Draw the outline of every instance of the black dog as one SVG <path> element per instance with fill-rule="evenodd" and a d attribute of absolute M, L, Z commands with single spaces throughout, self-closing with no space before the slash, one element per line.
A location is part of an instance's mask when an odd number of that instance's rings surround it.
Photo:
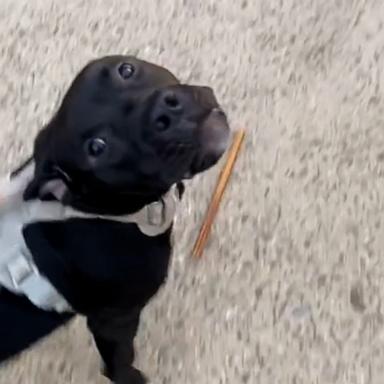
<path fill-rule="evenodd" d="M 56 304 L 32 303 L 34 293 L 25 288 L 23 295 L 4 284 L 0 290 L 0 362 L 13 356 L 69 320 L 77 313 L 85 316 L 105 365 L 105 373 L 113 382 L 121 384 L 145 383 L 145 377 L 132 366 L 134 358 L 133 342 L 139 323 L 140 312 L 166 279 L 171 252 L 170 240 L 173 209 L 170 204 L 175 184 L 182 191 L 182 180 L 208 169 L 216 163 L 225 151 L 229 133 L 227 121 L 210 88 L 182 84 L 166 69 L 131 57 L 111 56 L 94 61 L 87 65 L 75 79 L 55 116 L 36 138 L 33 158 L 13 174 L 13 181 L 22 176 L 26 187 L 22 189 L 23 197 L 12 207 L 25 206 L 32 219 L 25 219 L 20 229 L 25 246 L 30 253 L 35 276 L 48 284 L 58 295 Z M 58 298 L 62 298 L 62 307 L 56 306 Z M 17 287 L 13 276 L 9 281 Z"/>

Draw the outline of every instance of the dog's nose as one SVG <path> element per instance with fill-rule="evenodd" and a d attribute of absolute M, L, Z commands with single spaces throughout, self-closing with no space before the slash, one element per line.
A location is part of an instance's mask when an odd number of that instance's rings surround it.
<path fill-rule="evenodd" d="M 180 118 L 185 108 L 184 104 L 185 104 L 180 93 L 173 89 L 167 89 L 160 91 L 156 99 L 153 111 L 154 121 L 155 126 L 159 131 L 163 131 L 167 130 L 173 126 Z"/>
<path fill-rule="evenodd" d="M 180 111 L 184 108 L 198 107 L 205 108 L 208 110 L 214 109 L 217 105 L 216 99 L 214 95 L 213 91 L 210 87 L 202 86 L 189 86 L 183 85 L 171 89 L 167 89 L 162 91 L 160 95 L 160 99 L 163 104 L 165 108 L 171 111 Z"/>
<path fill-rule="evenodd" d="M 210 111 L 214 110 L 218 114 L 222 113 L 218 107 L 212 88 L 206 87 L 183 85 L 163 89 L 157 93 L 153 110 L 153 113 L 155 125 L 160 132 L 177 126 L 180 120 L 189 121 L 195 123 L 204 118 Z"/>
<path fill-rule="evenodd" d="M 171 111 L 178 111 L 182 110 L 182 104 L 180 96 L 176 92 L 172 90 L 168 90 L 163 93 L 161 97 L 165 108 Z"/>

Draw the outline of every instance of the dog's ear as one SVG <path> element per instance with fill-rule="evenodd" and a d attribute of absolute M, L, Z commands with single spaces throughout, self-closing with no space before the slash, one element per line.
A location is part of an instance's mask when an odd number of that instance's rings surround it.
<path fill-rule="evenodd" d="M 25 160 L 15 169 L 11 172 L 10 177 L 12 178 L 16 177 L 21 173 L 29 166 L 33 163 L 33 157 L 31 156 Z"/>
<path fill-rule="evenodd" d="M 62 179 L 59 174 L 42 174 L 36 173 L 33 179 L 28 186 L 24 192 L 24 199 L 29 200 L 38 198 L 42 200 L 45 200 L 53 198 L 60 201 L 64 201 L 64 196 L 67 194 L 68 190 L 67 184 Z"/>
<path fill-rule="evenodd" d="M 34 179 L 26 189 L 24 193 L 24 199 L 29 200 L 29 199 L 38 198 L 42 200 L 50 199 L 52 197 L 59 201 L 63 201 L 65 196 L 68 192 L 68 188 L 64 181 L 59 178 L 53 179 L 44 181 L 46 182 L 36 179 Z"/>
<path fill-rule="evenodd" d="M 33 159 L 35 163 L 35 172 L 34 177 L 24 192 L 24 199 L 27 200 L 39 198 L 42 199 L 48 199 L 52 197 L 60 201 L 62 201 L 68 190 L 65 178 L 66 175 L 54 166 L 52 150 L 52 146 L 50 142 L 50 137 L 51 133 L 48 126 L 39 133 L 35 141 Z"/>

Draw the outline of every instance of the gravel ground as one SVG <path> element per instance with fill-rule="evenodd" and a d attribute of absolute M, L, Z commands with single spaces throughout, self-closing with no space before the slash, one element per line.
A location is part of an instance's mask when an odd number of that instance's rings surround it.
<path fill-rule="evenodd" d="M 177 242 L 168 284 L 146 310 L 137 340 L 138 364 L 152 379 L 152 384 L 291 384 L 382 384 L 384 380 L 384 263 L 381 259 L 384 243 L 382 214 L 384 202 L 384 90 L 384 2 L 380 0 L 235 0 L 85 0 L 0 0 L 0 148 L 3 158 L 0 169 L 5 171 L 29 152 L 35 134 L 49 118 L 72 77 L 91 58 L 109 53 L 129 52 L 167 66 L 186 81 L 212 85 L 229 114 L 233 126 L 245 126 L 248 132 L 247 140 L 204 258 L 199 264 L 190 260 L 190 251 L 210 195 L 218 168 L 191 183 L 177 219 Z M 99 361 L 82 320 L 78 319 L 69 327 L 60 331 L 0 370 L 0 384 L 105 383 L 99 374 Z"/>

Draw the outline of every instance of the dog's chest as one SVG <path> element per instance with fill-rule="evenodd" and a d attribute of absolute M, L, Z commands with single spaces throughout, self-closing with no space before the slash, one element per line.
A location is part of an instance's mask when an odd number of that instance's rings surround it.
<path fill-rule="evenodd" d="M 0 285 L 17 294 L 27 295 L 34 304 L 48 310 L 65 311 L 73 307 L 82 309 L 106 303 L 120 296 L 129 301 L 130 297 L 148 299 L 158 288 L 164 280 L 167 272 L 170 253 L 170 231 L 157 237 L 149 237 L 142 233 L 135 224 L 78 217 L 68 217 L 64 208 L 57 204 L 34 202 L 19 202 L 0 211 Z"/>
<path fill-rule="evenodd" d="M 32 168 L 27 168 L 13 179 L 5 178 L 0 180 L 2 194 L 0 198 L 0 285 L 17 294 L 26 295 L 36 306 L 48 310 L 62 311 L 90 307 L 109 302 L 119 297 L 149 298 L 158 288 L 165 278 L 170 254 L 170 230 L 176 203 L 176 195 L 171 192 L 160 201 L 145 207 L 137 213 L 124 216 L 103 216 L 81 212 L 55 201 L 23 200 L 23 192 L 32 174 Z"/>
<path fill-rule="evenodd" d="M 145 301 L 154 294 L 166 278 L 171 251 L 170 238 L 170 230 L 158 237 L 149 237 L 145 235 L 133 224 L 121 223 L 102 220 L 90 220 L 74 219 L 69 221 L 49 223 L 45 222 L 29 225 L 24 231 L 27 242 L 39 269 L 60 291 L 77 311 L 85 313 L 99 307 L 115 305 L 134 306 Z"/>

